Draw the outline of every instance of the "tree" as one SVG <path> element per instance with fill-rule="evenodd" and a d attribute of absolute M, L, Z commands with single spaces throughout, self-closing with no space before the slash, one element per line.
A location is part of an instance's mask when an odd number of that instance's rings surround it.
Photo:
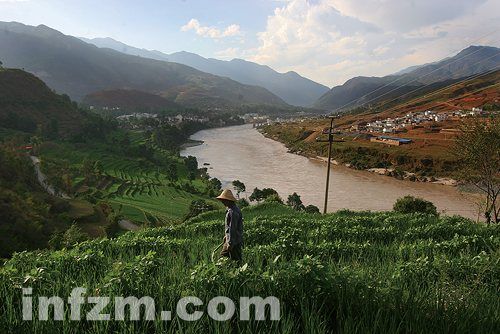
<path fill-rule="evenodd" d="M 84 241 L 89 239 L 88 235 L 83 232 L 76 224 L 72 224 L 70 228 L 68 228 L 65 232 L 61 232 L 57 231 L 54 233 L 49 241 L 49 246 L 54 249 L 69 248 L 76 244 Z"/>
<path fill-rule="evenodd" d="M 279 195 L 277 194 L 273 194 L 268 196 L 264 199 L 265 204 L 266 203 L 275 203 L 283 205 L 283 201 Z"/>
<path fill-rule="evenodd" d="M 238 207 L 242 208 L 247 207 L 250 205 L 248 201 L 244 198 L 242 198 L 237 201 L 237 203 Z"/>
<path fill-rule="evenodd" d="M 303 204 L 299 195 L 295 192 L 293 194 L 288 196 L 287 203 L 287 205 L 291 207 L 295 210 L 300 211 L 304 210 L 305 208 Z"/>
<path fill-rule="evenodd" d="M 487 222 L 500 222 L 500 205 L 499 201 L 500 187 L 500 120 L 499 116 L 494 116 L 487 120 L 475 118 L 464 123 L 460 128 L 461 134 L 457 137 L 452 151 L 460 163 L 460 178 L 464 181 L 474 185 L 478 189 L 485 194 L 484 207 L 484 216 Z"/>
<path fill-rule="evenodd" d="M 205 200 L 201 199 L 197 200 L 194 200 L 190 203 L 189 210 L 188 214 L 185 216 L 184 221 L 185 221 L 191 218 L 195 217 L 204 212 L 215 210 L 215 207 L 211 204 L 207 203 Z"/>
<path fill-rule="evenodd" d="M 168 179 L 172 182 L 174 182 L 178 180 L 177 166 L 175 162 L 172 162 L 168 164 L 166 171 Z"/>
<path fill-rule="evenodd" d="M 192 156 L 189 156 L 184 159 L 184 162 L 187 169 L 188 176 L 190 180 L 194 180 L 198 172 L 198 163 L 196 157 Z"/>
<path fill-rule="evenodd" d="M 237 192 L 237 197 L 239 198 L 241 192 L 245 192 L 246 191 L 246 187 L 244 183 L 238 180 L 234 180 L 232 183 L 232 184 L 234 188 Z"/>
<path fill-rule="evenodd" d="M 221 192 L 222 184 L 219 179 L 215 178 L 213 178 L 208 181 L 206 193 L 211 197 L 217 196 Z"/>
<path fill-rule="evenodd" d="M 277 191 L 271 188 L 265 188 L 261 190 L 257 188 L 254 188 L 254 190 L 252 194 L 250 195 L 249 200 L 251 201 L 255 201 L 259 202 L 264 200 L 268 197 L 272 195 L 278 195 Z"/>
<path fill-rule="evenodd" d="M 428 214 L 437 215 L 437 209 L 433 203 L 429 201 L 420 198 L 416 198 L 408 195 L 398 199 L 393 206 L 393 210 L 400 213 L 424 213 Z"/>

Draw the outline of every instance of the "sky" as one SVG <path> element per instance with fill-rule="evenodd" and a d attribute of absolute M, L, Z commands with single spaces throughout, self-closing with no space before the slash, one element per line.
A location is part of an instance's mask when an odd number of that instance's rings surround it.
<path fill-rule="evenodd" d="M 304 76 L 330 87 L 341 84 L 355 76 L 381 76 L 390 74 L 410 66 L 436 61 L 455 54 L 470 45 L 490 45 L 500 47 L 500 0 L 155 0 L 0 0 L 0 21 L 15 21 L 31 25 L 43 24 L 69 35 L 88 38 L 109 37 L 135 47 L 158 50 L 167 53 L 182 51 L 194 52 L 203 56 L 226 60 L 240 58 L 266 65 L 280 72 L 295 71 Z"/>

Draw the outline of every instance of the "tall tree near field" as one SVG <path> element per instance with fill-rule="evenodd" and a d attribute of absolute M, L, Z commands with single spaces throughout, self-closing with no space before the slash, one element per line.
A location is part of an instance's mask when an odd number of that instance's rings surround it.
<path fill-rule="evenodd" d="M 232 184 L 234 188 L 237 192 L 237 196 L 239 199 L 240 193 L 241 193 L 246 191 L 246 187 L 244 183 L 238 180 L 234 180 L 232 183 Z"/>
<path fill-rule="evenodd" d="M 486 120 L 475 118 L 464 123 L 461 127 L 461 134 L 457 137 L 453 151 L 461 165 L 461 179 L 476 186 L 486 197 L 484 204 L 484 216 L 487 222 L 500 222 L 500 201 L 499 197 L 500 191 L 500 116 L 496 115 Z"/>
<path fill-rule="evenodd" d="M 198 163 L 196 157 L 192 156 L 189 156 L 184 159 L 184 160 L 188 175 L 188 177 L 190 180 L 194 180 L 195 179 L 198 172 Z"/>
<path fill-rule="evenodd" d="M 305 208 L 302 201 L 300 196 L 295 192 L 293 194 L 288 196 L 287 203 L 287 205 L 291 207 L 295 210 L 300 211 L 305 209 Z"/>
<path fill-rule="evenodd" d="M 174 182 L 178 180 L 178 177 L 177 166 L 175 162 L 171 162 L 167 167 L 166 171 L 168 179 L 172 182 Z"/>

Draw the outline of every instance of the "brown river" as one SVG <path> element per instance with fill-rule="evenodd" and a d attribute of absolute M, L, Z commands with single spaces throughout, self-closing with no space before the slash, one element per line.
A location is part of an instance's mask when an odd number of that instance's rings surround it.
<path fill-rule="evenodd" d="M 289 153 L 283 144 L 267 138 L 249 125 L 203 130 L 193 135 L 190 139 L 203 141 L 203 144 L 186 148 L 180 154 L 184 156 L 191 155 L 196 157 L 201 167 L 207 167 L 210 176 L 220 179 L 224 187 L 231 187 L 230 183 L 234 180 L 240 180 L 246 185 L 248 197 L 255 187 L 261 188 L 268 187 L 275 189 L 284 200 L 295 191 L 300 195 L 305 205 L 312 204 L 323 210 L 324 194 L 326 178 L 326 163 Z M 412 195 L 426 199 L 434 203 L 440 212 L 448 215 L 457 214 L 474 219 L 478 217 L 478 208 L 471 196 L 459 192 L 457 188 L 443 185 L 398 180 L 391 177 L 377 175 L 366 171 L 358 171 L 342 166 L 333 166 L 330 181 L 328 208 L 329 212 L 341 209 L 382 211 L 391 210 L 396 199 L 406 195 Z"/>

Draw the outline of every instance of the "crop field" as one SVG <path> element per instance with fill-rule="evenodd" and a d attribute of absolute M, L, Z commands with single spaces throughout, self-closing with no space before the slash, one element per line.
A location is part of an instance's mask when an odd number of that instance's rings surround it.
<path fill-rule="evenodd" d="M 221 260 L 211 262 L 211 251 L 221 242 L 223 211 L 202 214 L 186 223 L 125 234 L 115 239 L 99 239 L 75 245 L 72 249 L 59 251 L 22 252 L 14 255 L 0 270 L 0 327 L 11 332 L 114 333 L 236 333 L 331 333 L 499 333 L 500 326 L 500 227 L 481 225 L 460 217 L 437 217 L 420 214 L 379 213 L 342 211 L 326 215 L 298 213 L 280 205 L 268 203 L 244 209 L 245 225 L 244 262 L 239 264 Z M 239 296 L 274 296 L 280 299 L 281 320 L 216 322 L 205 315 L 199 321 L 187 322 L 174 315 L 171 321 L 98 321 L 36 321 L 37 307 L 34 303 L 35 321 L 22 321 L 21 287 L 33 287 L 33 296 L 59 296 L 66 298 L 74 287 L 87 287 L 87 296 L 151 296 L 155 300 L 157 314 L 161 310 L 175 310 L 176 302 L 184 296 L 197 296 L 206 303 L 215 296 L 226 296 L 235 301 L 237 314 Z M 111 304 L 104 311 L 112 314 L 115 307 Z M 84 305 L 82 314 L 92 306 Z M 64 316 L 69 317 L 68 305 Z"/>
<path fill-rule="evenodd" d="M 145 159 L 130 158 L 120 153 L 110 151 L 107 147 L 97 144 L 88 144 L 84 146 L 78 146 L 68 143 L 49 143 L 39 149 L 43 164 L 44 159 L 56 161 L 66 161 L 73 170 L 79 171 L 85 159 L 90 159 L 98 162 L 102 171 L 102 176 L 96 187 L 98 191 L 102 192 L 108 202 L 124 216 L 128 219 L 141 223 L 162 224 L 174 221 L 179 221 L 187 213 L 190 202 L 201 197 L 174 187 L 162 170 Z M 168 152 L 155 147 L 155 154 L 162 159 L 172 161 L 176 164 L 180 183 L 187 182 L 187 171 L 181 159 Z M 132 145 L 141 144 L 143 140 L 140 133 L 132 133 L 131 140 Z M 200 179 L 190 181 L 195 188 L 202 189 L 203 185 Z M 78 172 L 79 176 L 72 181 L 77 185 L 82 182 L 81 172 Z"/>

